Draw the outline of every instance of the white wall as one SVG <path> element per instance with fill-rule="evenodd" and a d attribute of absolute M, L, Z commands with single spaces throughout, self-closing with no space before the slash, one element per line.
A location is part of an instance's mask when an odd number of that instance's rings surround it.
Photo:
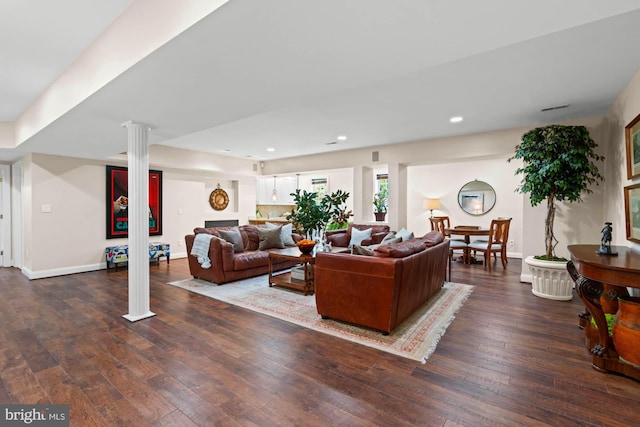
<path fill-rule="evenodd" d="M 441 208 L 433 212 L 434 216 L 445 215 L 450 217 L 451 225 L 476 225 L 487 228 L 491 220 L 498 217 L 512 217 L 509 240 L 514 240 L 514 245 L 508 248 L 508 256 L 513 257 L 520 257 L 522 253 L 523 241 L 522 237 L 523 195 L 514 192 L 520 180 L 514 174 L 516 169 L 521 163 L 517 161 L 507 163 L 507 157 L 500 159 L 418 166 L 408 168 L 408 195 L 407 199 L 408 229 L 421 236 L 430 230 L 429 217 L 431 212 L 423 210 L 423 200 L 427 198 L 436 198 L 440 200 Z M 469 214 L 461 209 L 458 203 L 458 192 L 463 185 L 476 179 L 486 182 L 494 188 L 496 195 L 496 205 L 487 213 L 477 216 Z"/>
<path fill-rule="evenodd" d="M 612 243 L 621 246 L 629 246 L 640 252 L 640 245 L 626 239 L 626 226 L 624 208 L 624 187 L 640 183 L 640 179 L 627 180 L 626 160 L 626 145 L 624 129 L 640 112 L 640 72 L 638 72 L 619 96 L 610 109 L 602 126 L 602 133 L 603 139 L 609 142 L 605 153 L 606 159 L 604 201 L 604 218 L 613 223 L 613 230 Z"/>
<path fill-rule="evenodd" d="M 106 239 L 106 163 L 92 160 L 33 154 L 23 158 L 24 177 L 23 190 L 25 232 L 23 273 L 31 278 L 37 278 L 105 268 L 104 247 L 127 243 L 127 239 Z M 194 227 L 204 226 L 204 220 L 227 219 L 238 219 L 241 224 L 247 224 L 247 219 L 255 210 L 255 180 L 253 176 L 185 169 L 162 168 L 152 163 L 149 168 L 163 170 L 163 236 L 150 236 L 150 241 L 161 241 L 171 244 L 172 257 L 186 256 L 183 237 L 192 231 Z M 210 192 L 219 184 L 229 193 L 230 199 L 229 207 L 222 211 L 215 211 L 209 206 L 208 199 Z M 237 195 L 232 190 L 232 181 L 237 181 Z M 108 162 L 112 165 L 127 166 L 118 162 Z"/>

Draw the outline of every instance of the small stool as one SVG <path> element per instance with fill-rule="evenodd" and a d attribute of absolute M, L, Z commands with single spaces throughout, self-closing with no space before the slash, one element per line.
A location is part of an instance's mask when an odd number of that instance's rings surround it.
<path fill-rule="evenodd" d="M 128 245 L 123 245 L 106 247 L 105 253 L 107 268 L 113 267 L 117 271 L 119 264 L 126 263 L 128 262 Z M 149 242 L 149 256 L 150 262 L 155 262 L 159 263 L 159 259 L 162 257 L 166 257 L 168 265 L 170 262 L 170 243 L 154 242 Z"/>

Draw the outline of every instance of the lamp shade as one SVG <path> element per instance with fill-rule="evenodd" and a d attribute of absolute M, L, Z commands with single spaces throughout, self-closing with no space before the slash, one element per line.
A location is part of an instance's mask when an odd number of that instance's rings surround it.
<path fill-rule="evenodd" d="M 440 209 L 440 203 L 439 199 L 425 199 L 423 202 L 423 208 L 426 210 L 435 210 Z"/>

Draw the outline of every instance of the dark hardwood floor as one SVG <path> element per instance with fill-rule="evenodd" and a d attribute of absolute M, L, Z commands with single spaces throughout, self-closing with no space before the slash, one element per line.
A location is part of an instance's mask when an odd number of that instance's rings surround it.
<path fill-rule="evenodd" d="M 551 301 L 532 296 L 530 285 L 520 283 L 520 260 L 512 259 L 506 271 L 498 265 L 490 275 L 480 266 L 453 265 L 453 281 L 475 285 L 475 290 L 425 365 L 323 334 L 170 286 L 165 282 L 189 277 L 186 259 L 177 259 L 151 267 L 151 308 L 158 316 L 131 324 L 121 316 L 128 312 L 127 271 L 102 271 L 29 281 L 17 269 L 0 270 L 0 403 L 70 403 L 72 426 L 209 426 L 213 425 L 386 426 L 488 426 L 492 425 L 613 426 L 640 425 L 640 382 L 593 370 L 576 317 L 584 309 L 577 296 L 570 302 Z"/>

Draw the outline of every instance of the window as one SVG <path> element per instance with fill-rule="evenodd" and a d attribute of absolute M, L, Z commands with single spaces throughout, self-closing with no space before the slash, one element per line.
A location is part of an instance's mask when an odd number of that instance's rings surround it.
<path fill-rule="evenodd" d="M 312 178 L 311 181 L 312 192 L 317 194 L 316 200 L 321 200 L 328 192 L 328 182 L 327 178 Z"/>
<path fill-rule="evenodd" d="M 386 195 L 388 195 L 388 174 L 377 174 L 376 177 L 376 192 L 380 193 L 381 192 Z"/>

